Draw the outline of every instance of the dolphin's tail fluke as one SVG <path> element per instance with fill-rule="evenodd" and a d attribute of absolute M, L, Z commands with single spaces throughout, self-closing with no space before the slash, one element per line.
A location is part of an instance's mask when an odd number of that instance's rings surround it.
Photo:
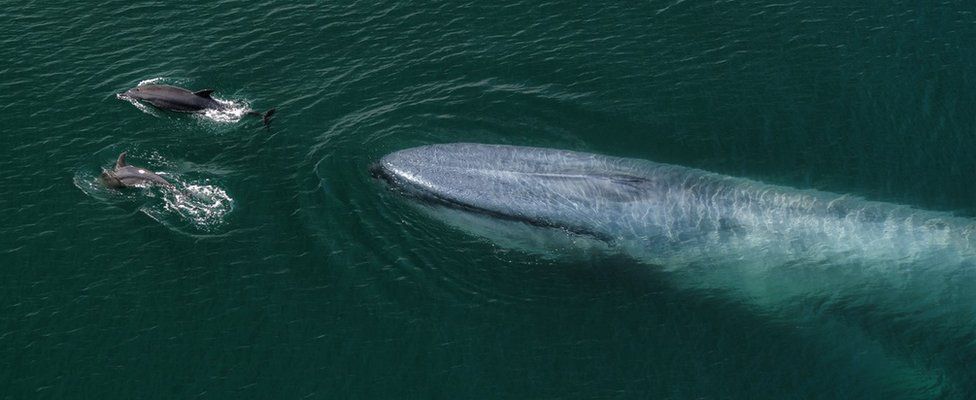
<path fill-rule="evenodd" d="M 266 129 L 269 127 L 272 116 L 276 113 L 276 108 L 271 108 L 263 114 L 259 112 L 251 110 L 247 112 L 247 115 L 250 115 L 262 117 L 262 120 Z"/>
<path fill-rule="evenodd" d="M 271 108 L 263 114 L 262 118 L 263 124 L 264 122 L 265 127 L 269 127 L 271 117 L 276 113 L 276 108 Z"/>

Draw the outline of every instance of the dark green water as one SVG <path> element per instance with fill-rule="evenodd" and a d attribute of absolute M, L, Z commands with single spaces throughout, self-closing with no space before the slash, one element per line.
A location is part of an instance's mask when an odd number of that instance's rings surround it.
<path fill-rule="evenodd" d="M 200 5 L 123 2 L 8 2 L 0 12 L 0 109 L 4 119 L 0 145 L 0 398 L 884 398 L 972 398 L 976 393 L 976 307 L 939 286 L 976 290 L 976 266 L 934 275 L 943 281 L 929 291 L 950 311 L 889 307 L 916 300 L 893 289 L 882 307 L 869 296 L 837 298 L 823 293 L 793 300 L 778 313 L 719 290 L 695 290 L 675 283 L 667 269 L 616 256 L 567 259 L 526 254 L 459 231 L 411 208 L 370 178 L 366 167 L 386 153 L 416 145 L 462 141 L 554 147 L 674 163 L 801 188 L 813 188 L 968 216 L 976 215 L 976 2 L 714 2 L 653 1 L 602 5 L 560 1 L 460 3 L 363 2 L 306 4 L 223 1 Z M 207 118 L 137 108 L 114 95 L 146 80 L 216 91 L 216 97 L 258 109 L 280 109 L 270 132 L 254 119 Z M 94 178 L 126 150 L 132 163 L 162 172 L 192 195 L 180 199 L 157 189 L 115 192 L 96 186 Z"/>

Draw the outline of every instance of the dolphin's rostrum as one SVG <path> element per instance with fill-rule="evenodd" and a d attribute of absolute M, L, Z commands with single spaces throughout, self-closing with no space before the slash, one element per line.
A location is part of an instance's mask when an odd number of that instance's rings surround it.
<path fill-rule="evenodd" d="M 143 84 L 118 95 L 131 99 L 146 102 L 158 108 L 180 112 L 199 112 L 210 109 L 217 110 L 223 110 L 226 106 L 212 98 L 213 89 L 207 89 L 194 92 L 183 88 L 167 85 Z M 263 114 L 255 111 L 248 111 L 248 115 L 261 116 L 265 127 L 269 125 L 270 119 L 276 111 L 273 107 Z"/>

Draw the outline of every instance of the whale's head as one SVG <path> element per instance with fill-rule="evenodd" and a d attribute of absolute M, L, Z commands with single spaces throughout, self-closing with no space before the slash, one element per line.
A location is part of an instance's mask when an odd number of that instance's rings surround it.
<path fill-rule="evenodd" d="M 384 157 L 370 167 L 371 175 L 384 181 L 397 192 L 417 200 L 492 217 L 602 236 L 602 228 L 613 223 L 612 218 L 628 205 L 653 195 L 653 182 L 635 172 L 634 160 L 622 159 L 568 151 L 526 147 L 457 143 L 424 146 L 398 151 Z"/>
<path fill-rule="evenodd" d="M 494 174 L 502 166 L 495 158 L 497 154 L 484 152 L 475 154 L 463 147 L 454 145 L 434 145 L 403 150 L 387 155 L 370 167 L 371 175 L 386 182 L 391 188 L 405 195 L 420 199 L 462 207 L 485 206 L 476 200 L 484 190 L 488 189 L 485 184 L 494 185 L 501 182 Z"/>

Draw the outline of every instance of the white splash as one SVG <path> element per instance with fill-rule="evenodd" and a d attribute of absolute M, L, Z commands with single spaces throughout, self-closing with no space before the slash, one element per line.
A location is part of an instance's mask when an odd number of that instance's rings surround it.
<path fill-rule="evenodd" d="M 150 115 L 158 116 L 150 107 L 130 97 L 125 95 L 121 93 L 116 94 L 116 98 L 126 101 L 130 103 L 138 109 L 143 112 Z"/>
<path fill-rule="evenodd" d="M 222 105 L 222 107 L 218 109 L 209 109 L 205 110 L 200 114 L 204 117 L 213 121 L 223 123 L 235 123 L 245 116 L 252 109 L 245 103 L 221 99 L 213 97 L 214 100 Z"/>
<path fill-rule="evenodd" d="M 163 82 L 165 78 L 161 77 L 154 77 L 156 78 L 151 78 L 146 80 L 140 81 L 137 86 L 140 86 L 150 84 L 157 84 Z"/>
<path fill-rule="evenodd" d="M 223 224 L 225 216 L 233 210 L 234 202 L 227 192 L 218 186 L 201 184 L 189 184 L 181 189 L 170 191 L 163 197 L 165 210 L 177 215 L 197 228 L 206 231 L 212 231 Z"/>

